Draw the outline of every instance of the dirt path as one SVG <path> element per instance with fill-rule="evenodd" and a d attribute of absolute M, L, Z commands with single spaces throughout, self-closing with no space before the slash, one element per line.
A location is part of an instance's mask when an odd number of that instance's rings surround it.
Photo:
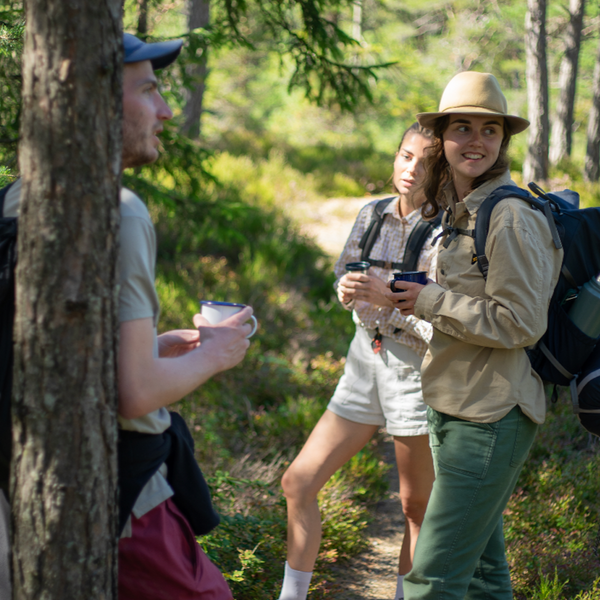
<path fill-rule="evenodd" d="M 300 223 L 301 231 L 312 238 L 330 255 L 337 258 L 342 250 L 360 209 L 373 198 L 332 198 L 320 204 L 313 202 L 309 203 L 295 204 L 293 217 Z"/>
<path fill-rule="evenodd" d="M 393 439 L 390 437 L 385 440 L 384 451 L 386 461 L 394 467 L 388 472 L 389 490 L 388 496 L 375 507 L 373 520 L 366 532 L 368 539 L 368 548 L 349 563 L 340 579 L 346 587 L 345 591 L 336 595 L 336 600 L 393 600 L 396 588 L 397 559 L 404 532 L 404 521 L 398 493 L 399 489 L 398 475 L 395 465 Z M 293 207 L 303 232 L 313 238 L 326 252 L 335 257 L 339 256 L 358 213 L 363 206 L 374 198 L 333 198 L 319 205 L 313 203 Z"/>
<path fill-rule="evenodd" d="M 348 586 L 345 591 L 336 595 L 336 600 L 393 600 L 395 594 L 398 556 L 404 533 L 404 519 L 398 493 L 399 487 L 397 470 L 395 466 L 393 442 L 391 437 L 385 441 L 385 460 L 394 467 L 388 472 L 389 492 L 386 498 L 377 504 L 374 510 L 374 519 L 367 529 L 368 549 L 352 559 L 343 576 L 339 578 Z"/>

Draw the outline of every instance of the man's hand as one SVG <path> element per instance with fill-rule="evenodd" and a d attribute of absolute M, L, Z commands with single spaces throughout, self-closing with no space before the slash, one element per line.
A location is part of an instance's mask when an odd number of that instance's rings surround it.
<path fill-rule="evenodd" d="M 200 351 L 206 356 L 210 356 L 215 362 L 223 366 L 219 370 L 223 371 L 232 368 L 242 361 L 250 344 L 247 337 L 252 331 L 252 325 L 247 322 L 253 312 L 251 307 L 247 306 L 243 310 L 215 325 L 211 325 L 200 313 L 193 316 L 194 325 L 198 327 L 200 338 Z"/>
<path fill-rule="evenodd" d="M 337 292 L 339 300 L 346 305 L 353 300 L 363 301 L 378 306 L 394 308 L 395 306 L 386 296 L 387 284 L 379 278 L 373 275 L 367 275 L 360 273 L 347 273 L 339 280 Z"/>
<path fill-rule="evenodd" d="M 199 332 L 196 328 L 189 330 L 173 330 L 162 334 L 157 337 L 158 341 L 159 357 L 164 358 L 175 358 L 184 355 L 198 346 L 200 338 Z"/>

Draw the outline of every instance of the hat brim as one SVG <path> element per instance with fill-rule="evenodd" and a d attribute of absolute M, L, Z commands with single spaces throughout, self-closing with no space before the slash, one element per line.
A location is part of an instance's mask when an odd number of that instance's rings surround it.
<path fill-rule="evenodd" d="M 494 116 L 498 116 L 506 119 L 510 127 L 512 134 L 517 134 L 527 129 L 531 123 L 528 120 L 514 115 L 508 115 L 476 107 L 463 108 L 449 109 L 442 112 L 428 113 L 420 113 L 416 115 L 416 119 L 421 126 L 432 130 L 435 128 L 436 121 L 441 117 L 453 114 L 459 114 L 479 116 L 483 114 Z"/>
<path fill-rule="evenodd" d="M 181 39 L 161 42 L 151 43 L 145 43 L 125 58 L 124 63 L 134 63 L 149 60 L 152 64 L 153 70 L 158 70 L 166 67 L 173 63 L 178 56 L 181 50 L 183 43 Z"/>

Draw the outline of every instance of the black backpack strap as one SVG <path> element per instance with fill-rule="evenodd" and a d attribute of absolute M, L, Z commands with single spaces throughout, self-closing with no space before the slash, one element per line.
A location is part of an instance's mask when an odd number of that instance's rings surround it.
<path fill-rule="evenodd" d="M 440 225 L 442 216 L 438 215 L 434 219 L 428 220 L 421 219 L 413 229 L 409 237 L 405 250 L 402 265 L 398 270 L 405 271 L 415 271 L 417 268 L 419 256 L 432 230 Z"/>
<path fill-rule="evenodd" d="M 556 225 L 554 217 L 552 213 L 551 202 L 547 200 L 535 197 L 527 191 L 512 185 L 506 185 L 495 189 L 483 202 L 478 211 L 477 215 L 474 238 L 475 240 L 475 250 L 477 257 L 477 264 L 485 279 L 487 279 L 487 275 L 489 268 L 489 262 L 485 254 L 485 246 L 489 230 L 489 225 L 492 212 L 499 201 L 509 197 L 515 197 L 523 200 L 529 203 L 532 207 L 543 212 L 547 220 L 556 249 L 562 248 L 562 243 Z"/>
<path fill-rule="evenodd" d="M 370 253 L 380 233 L 384 218 L 384 211 L 390 203 L 396 197 L 391 197 L 379 201 L 375 206 L 370 224 L 359 242 L 359 247 L 362 251 L 361 256 L 361 261 L 367 261 L 373 266 L 400 271 L 412 271 L 416 270 L 417 265 L 420 253 L 431 231 L 441 223 L 441 217 L 439 216 L 431 220 L 426 220 L 420 219 L 411 232 L 405 250 L 402 262 L 393 262 L 371 259 Z"/>
<path fill-rule="evenodd" d="M 375 263 L 383 263 L 383 261 L 373 261 L 369 260 L 370 253 L 379 235 L 383 223 L 384 217 L 383 213 L 386 208 L 396 197 L 389 197 L 381 200 L 375 205 L 370 223 L 359 243 L 359 247 L 362 251 L 360 260 L 369 262 L 374 266 L 383 266 Z"/>
<path fill-rule="evenodd" d="M 11 399 L 12 381 L 13 347 L 12 336 L 14 316 L 14 272 L 16 249 L 17 218 L 3 218 L 4 199 L 11 184 L 0 189 L 0 340 L 0 490 L 8 491 L 12 435 L 11 434 Z"/>
<path fill-rule="evenodd" d="M 1 190 L 0 188 L 0 218 L 2 218 L 4 213 L 4 202 L 8 191 L 13 184 L 14 183 L 10 183 L 2 188 Z"/>
<path fill-rule="evenodd" d="M 477 213 L 476 223 L 474 232 L 475 248 L 475 252 L 477 256 L 477 265 L 486 280 L 489 268 L 489 262 L 485 254 L 485 247 L 489 230 L 490 219 L 493 210 L 500 201 L 508 197 L 516 197 L 528 202 L 533 206 L 542 210 L 547 203 L 534 198 L 530 193 L 516 186 L 508 185 L 496 188 L 482 203 Z M 551 222 L 554 224 L 553 217 Z"/>

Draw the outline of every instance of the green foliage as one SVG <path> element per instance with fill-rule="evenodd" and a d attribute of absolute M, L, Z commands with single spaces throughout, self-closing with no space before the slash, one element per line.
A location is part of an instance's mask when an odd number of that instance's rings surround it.
<path fill-rule="evenodd" d="M 285 504 L 278 485 L 283 466 L 288 464 L 277 458 L 269 463 L 252 462 L 244 458 L 232 467 L 251 476 L 242 478 L 232 476 L 229 472 L 217 471 L 209 480 L 215 504 L 222 513 L 222 524 L 207 536 L 199 538 L 199 542 L 212 560 L 222 569 L 235 597 L 251 600 L 275 597 L 280 588 L 285 554 L 286 522 Z M 336 582 L 331 568 L 365 548 L 365 538 L 361 534 L 368 521 L 366 505 L 358 500 L 362 489 L 372 486 L 378 491 L 371 493 L 372 500 L 377 500 L 385 490 L 381 483 L 386 467 L 373 455 L 376 443 L 355 458 L 352 465 L 347 465 L 320 493 L 319 500 L 323 524 L 323 540 L 312 584 L 315 599 L 329 594 Z"/>
<path fill-rule="evenodd" d="M 4 165 L 14 168 L 16 164 L 16 149 L 18 138 L 21 103 L 21 82 L 20 63 L 23 45 L 24 29 L 24 23 L 22 17 L 21 2 L 4 2 L 0 10 L 0 156 Z"/>
<path fill-rule="evenodd" d="M 505 525 L 507 549 L 516 597 L 520 599 L 531 598 L 552 600 L 556 598 L 568 599 L 593 588 L 600 568 L 600 564 L 594 550 L 598 543 L 598 513 L 600 509 L 600 481 L 598 477 L 600 458 L 594 441 L 581 427 L 576 417 L 571 414 L 569 402 L 565 396 L 558 405 L 551 407 L 546 424 L 541 427 L 529 459 L 521 475 L 516 492 L 512 497 L 505 513 Z"/>
<path fill-rule="evenodd" d="M 14 181 L 14 176 L 8 167 L 0 166 L 0 188 L 4 187 L 13 181 Z"/>
<path fill-rule="evenodd" d="M 234 40 L 253 50 L 257 49 L 257 29 L 262 29 L 260 41 L 271 40 L 272 49 L 281 55 L 289 55 L 294 66 L 288 85 L 289 90 L 296 88 L 302 89 L 308 99 L 320 105 L 338 105 L 345 110 L 356 108 L 362 96 L 371 99 L 369 78 L 376 78 L 376 70 L 389 64 L 370 65 L 345 63 L 344 49 L 359 43 L 338 26 L 335 16 L 343 7 L 351 4 L 342 0 L 327 0 L 319 2 L 312 0 L 289 0 L 277 2 L 252 1 L 236 2 L 226 0 L 215 4 L 215 23 L 210 27 L 221 31 L 225 39 Z M 255 21 L 259 27 L 249 31 L 248 21 Z"/>
<path fill-rule="evenodd" d="M 281 564 L 272 558 L 285 554 L 285 540 L 286 522 L 284 502 L 266 481 L 234 478 L 227 473 L 217 472 L 214 477 L 209 478 L 215 504 L 223 513 L 221 525 L 209 535 L 198 540 L 207 554 L 221 569 L 229 583 L 235 597 L 245 598 L 249 600 L 275 596 L 276 588 L 281 576 Z"/>
<path fill-rule="evenodd" d="M 553 578 L 543 573 L 540 574 L 539 588 L 535 589 L 533 595 L 531 596 L 531 600 L 561 600 L 563 590 L 567 582 L 560 582 L 558 576 L 557 570 L 555 569 Z"/>

